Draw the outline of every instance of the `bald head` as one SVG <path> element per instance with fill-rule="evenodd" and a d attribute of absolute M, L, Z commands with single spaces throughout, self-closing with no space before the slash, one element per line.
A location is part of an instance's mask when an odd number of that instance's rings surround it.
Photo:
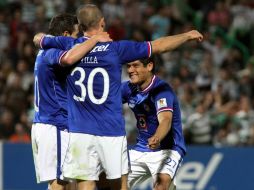
<path fill-rule="evenodd" d="M 103 17 L 102 13 L 96 5 L 91 4 L 87 4 L 85 5 L 80 7 L 77 11 L 77 15 L 78 21 L 83 32 L 85 32 L 92 29 L 96 29 L 100 27 L 100 23 L 103 19 Z"/>

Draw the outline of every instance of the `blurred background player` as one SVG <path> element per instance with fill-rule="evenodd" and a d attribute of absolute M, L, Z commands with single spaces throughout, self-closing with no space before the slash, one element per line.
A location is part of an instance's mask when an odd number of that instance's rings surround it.
<path fill-rule="evenodd" d="M 39 50 L 35 64 L 34 74 L 35 80 L 34 88 L 35 98 L 34 102 L 35 114 L 32 129 L 32 146 L 37 179 L 37 182 L 49 182 L 49 189 L 64 189 L 65 183 L 64 181 L 60 180 L 62 163 L 65 155 L 69 140 L 67 117 L 68 119 L 65 77 L 68 72 L 58 65 L 53 63 L 51 56 L 48 56 L 47 50 Z M 76 16 L 67 13 L 63 13 L 52 18 L 49 27 L 49 34 L 57 36 L 61 35 L 64 36 L 70 36 L 76 39 L 78 32 L 78 24 Z M 85 45 L 88 52 L 97 42 L 97 41 L 91 40 Z"/>
<path fill-rule="evenodd" d="M 159 78 L 155 75 L 155 61 L 153 57 L 136 61 L 127 64 L 127 70 L 130 80 L 126 82 L 122 83 L 122 91 L 123 103 L 128 103 L 128 105 L 133 112 L 137 121 L 136 126 L 138 130 L 137 141 L 136 145 L 129 151 L 131 170 L 128 177 L 128 182 L 130 189 L 152 177 L 153 181 L 153 189 L 157 190 L 164 189 L 169 189 L 172 182 L 172 188 L 174 188 L 173 180 L 181 161 L 184 156 L 186 151 L 182 128 L 181 121 L 181 114 L 178 100 L 172 88 L 164 81 Z"/>

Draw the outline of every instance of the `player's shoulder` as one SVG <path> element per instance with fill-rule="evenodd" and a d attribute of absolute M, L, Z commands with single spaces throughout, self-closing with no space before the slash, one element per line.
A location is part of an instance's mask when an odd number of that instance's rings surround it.
<path fill-rule="evenodd" d="M 126 80 L 128 81 L 123 81 L 121 84 L 121 86 L 122 90 L 127 91 L 131 89 L 130 86 L 131 85 L 130 81 Z"/>
<path fill-rule="evenodd" d="M 165 92 L 166 91 L 174 94 L 174 91 L 170 84 L 166 82 L 167 81 L 160 79 L 157 75 L 155 81 L 152 91 L 153 93 L 157 94 L 161 92 Z"/>
<path fill-rule="evenodd" d="M 123 81 L 121 85 L 122 91 L 123 91 L 127 93 L 133 93 L 138 91 L 137 88 L 137 86 L 131 83 L 129 82 L 131 81 L 124 81 L 124 83 Z"/>
<path fill-rule="evenodd" d="M 116 41 L 108 42 L 108 43 L 112 44 L 112 47 L 119 48 L 117 47 L 125 46 L 129 46 L 133 44 L 141 43 L 142 42 L 138 42 L 131 40 L 118 40 L 120 41 Z M 107 42 L 103 42 L 106 43 L 107 43 Z"/>

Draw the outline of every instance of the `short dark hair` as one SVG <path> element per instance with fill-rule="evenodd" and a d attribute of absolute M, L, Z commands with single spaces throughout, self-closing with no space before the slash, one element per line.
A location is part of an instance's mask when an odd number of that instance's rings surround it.
<path fill-rule="evenodd" d="M 156 67 L 156 63 L 158 60 L 157 56 L 153 55 L 152 56 L 148 58 L 138 60 L 146 67 L 149 63 L 153 63 L 153 68 L 151 72 L 154 74 L 155 74 L 156 70 L 155 65 Z"/>
<path fill-rule="evenodd" d="M 48 33 L 55 36 L 59 36 L 63 34 L 66 31 L 68 31 L 70 34 L 74 32 L 74 25 L 78 24 L 78 21 L 76 16 L 68 13 L 62 13 L 58 15 L 57 15 L 52 18 L 50 22 L 49 27 Z"/>

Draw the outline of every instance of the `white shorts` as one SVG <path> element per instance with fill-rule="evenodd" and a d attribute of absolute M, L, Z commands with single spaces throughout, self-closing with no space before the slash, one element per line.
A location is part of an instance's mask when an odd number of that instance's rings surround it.
<path fill-rule="evenodd" d="M 63 173 L 64 177 L 72 179 L 87 180 L 99 180 L 99 175 L 103 170 L 106 174 L 106 179 L 116 179 L 121 177 L 121 175 L 127 174 L 129 169 L 128 166 L 128 161 L 127 142 L 125 136 L 115 137 L 98 136 L 80 133 L 70 133 L 70 142 L 69 147 L 67 153 L 66 159 L 63 166 Z"/>
<path fill-rule="evenodd" d="M 163 150 L 155 152 L 142 152 L 134 150 L 130 150 L 129 152 L 131 168 L 131 171 L 128 176 L 128 184 L 130 188 L 130 189 L 138 184 L 139 184 L 145 181 L 151 177 L 153 178 L 153 182 L 155 182 L 157 177 L 157 174 L 161 173 L 168 174 L 173 180 L 174 185 L 176 183 L 175 182 L 174 178 L 181 161 L 181 157 L 179 153 L 177 151 L 171 150 Z"/>
<path fill-rule="evenodd" d="M 65 157 L 69 141 L 69 133 L 64 131 L 58 131 L 56 126 L 40 123 L 36 123 L 32 125 L 31 137 L 32 141 L 32 147 L 35 167 L 37 183 L 49 181 L 56 179 L 63 179 L 63 176 L 61 174 L 61 169 L 63 161 Z"/>

